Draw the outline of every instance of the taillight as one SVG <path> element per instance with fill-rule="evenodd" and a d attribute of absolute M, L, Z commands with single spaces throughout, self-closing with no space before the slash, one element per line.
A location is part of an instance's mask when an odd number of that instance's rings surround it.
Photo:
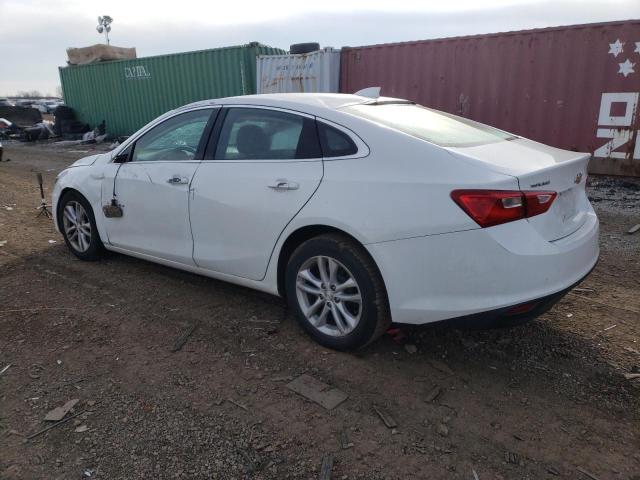
<path fill-rule="evenodd" d="M 558 194 L 552 191 L 524 191 L 523 193 L 525 198 L 526 210 L 526 216 L 531 217 L 547 212 Z"/>
<path fill-rule="evenodd" d="M 550 207 L 557 195 L 556 192 L 546 191 L 524 191 L 490 190 L 454 190 L 451 194 L 452 199 L 478 224 L 484 228 L 534 216 L 546 212 Z"/>

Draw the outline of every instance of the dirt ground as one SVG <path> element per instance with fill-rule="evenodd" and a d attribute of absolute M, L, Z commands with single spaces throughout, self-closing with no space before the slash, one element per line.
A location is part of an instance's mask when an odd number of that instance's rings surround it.
<path fill-rule="evenodd" d="M 335 353 L 310 341 L 287 313 L 282 299 L 116 254 L 101 262 L 83 263 L 70 254 L 49 219 L 35 217 L 39 201 L 34 171 L 43 172 L 48 193 L 57 172 L 76 159 L 89 154 L 87 147 L 6 145 L 0 172 L 0 372 L 0 407 L 0 479 L 141 479 L 196 478 L 319 479 L 323 456 L 333 455 L 332 479 L 640 479 L 640 380 L 624 377 L 640 371 L 640 232 L 631 236 L 625 232 L 640 221 L 640 180 L 592 177 L 589 192 L 601 219 L 601 259 L 596 269 L 582 284 L 540 319 L 510 330 L 462 331 L 444 327 L 405 329 L 388 335 L 360 354 Z M 330 412 L 286 388 L 289 381 L 305 373 L 347 393 L 348 400 Z M 25 438 L 51 424 L 43 421 L 48 410 L 78 398 L 71 420 L 31 439 Z M 197 326 L 181 350 L 172 352 L 176 339 L 193 325 Z M 398 425 L 386 427 L 373 406 L 386 411 Z"/>

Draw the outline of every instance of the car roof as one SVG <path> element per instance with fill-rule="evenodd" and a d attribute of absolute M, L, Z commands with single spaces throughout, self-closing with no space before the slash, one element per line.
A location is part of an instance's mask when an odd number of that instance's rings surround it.
<path fill-rule="evenodd" d="M 202 101 L 189 104 L 175 111 L 213 105 L 251 105 L 282 108 L 306 113 L 322 117 L 327 115 L 349 105 L 371 103 L 382 100 L 403 100 L 384 97 L 375 99 L 358 95 L 334 93 L 277 93 L 273 94 L 264 94 L 237 96 Z"/>

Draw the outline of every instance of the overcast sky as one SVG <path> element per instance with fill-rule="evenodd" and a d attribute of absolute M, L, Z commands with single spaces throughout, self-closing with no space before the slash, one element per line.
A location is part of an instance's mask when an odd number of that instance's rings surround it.
<path fill-rule="evenodd" d="M 454 0 L 389 0 L 382 2 L 367 0 L 324 0 L 320 2 L 293 0 L 229 0 L 209 1 L 183 0 L 167 2 L 160 1 L 112 0 L 106 1 L 76 0 L 0 0 L 0 95 L 12 95 L 19 91 L 40 90 L 43 94 L 54 93 L 59 82 L 58 67 L 66 63 L 66 48 L 87 46 L 105 41 L 96 31 L 97 17 L 105 14 L 114 17 L 110 41 L 113 45 L 127 47 L 135 46 L 139 57 L 145 56 L 242 44 L 254 41 L 286 49 L 291 43 L 318 41 L 323 46 L 352 46 L 573 24 L 640 18 L 640 0 Z"/>

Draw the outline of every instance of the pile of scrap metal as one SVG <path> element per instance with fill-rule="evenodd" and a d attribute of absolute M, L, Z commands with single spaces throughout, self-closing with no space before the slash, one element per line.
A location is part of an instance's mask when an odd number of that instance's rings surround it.
<path fill-rule="evenodd" d="M 78 121 L 72 108 L 65 106 L 58 106 L 54 111 L 55 122 L 53 127 L 55 135 L 62 137 L 68 140 L 81 140 L 84 134 L 91 130 L 88 124 Z"/>
<path fill-rule="evenodd" d="M 11 140 L 29 141 L 46 140 L 53 137 L 60 137 L 66 140 L 75 140 L 79 141 L 86 140 L 87 133 L 90 132 L 92 138 L 104 134 L 104 125 L 99 126 L 95 133 L 90 128 L 88 124 L 78 121 L 73 110 L 65 106 L 58 106 L 54 111 L 54 121 L 44 120 L 40 111 L 34 108 L 17 106 L 0 106 L 0 139 Z"/>
<path fill-rule="evenodd" d="M 25 141 L 45 140 L 55 135 L 53 129 L 53 122 L 44 120 L 40 111 L 34 108 L 18 106 L 0 106 L 0 139 L 8 140 L 13 139 Z"/>
<path fill-rule="evenodd" d="M 0 117 L 0 139 L 6 140 L 12 138 L 19 138 L 21 135 L 21 129 L 11 121 L 5 118 Z"/>

